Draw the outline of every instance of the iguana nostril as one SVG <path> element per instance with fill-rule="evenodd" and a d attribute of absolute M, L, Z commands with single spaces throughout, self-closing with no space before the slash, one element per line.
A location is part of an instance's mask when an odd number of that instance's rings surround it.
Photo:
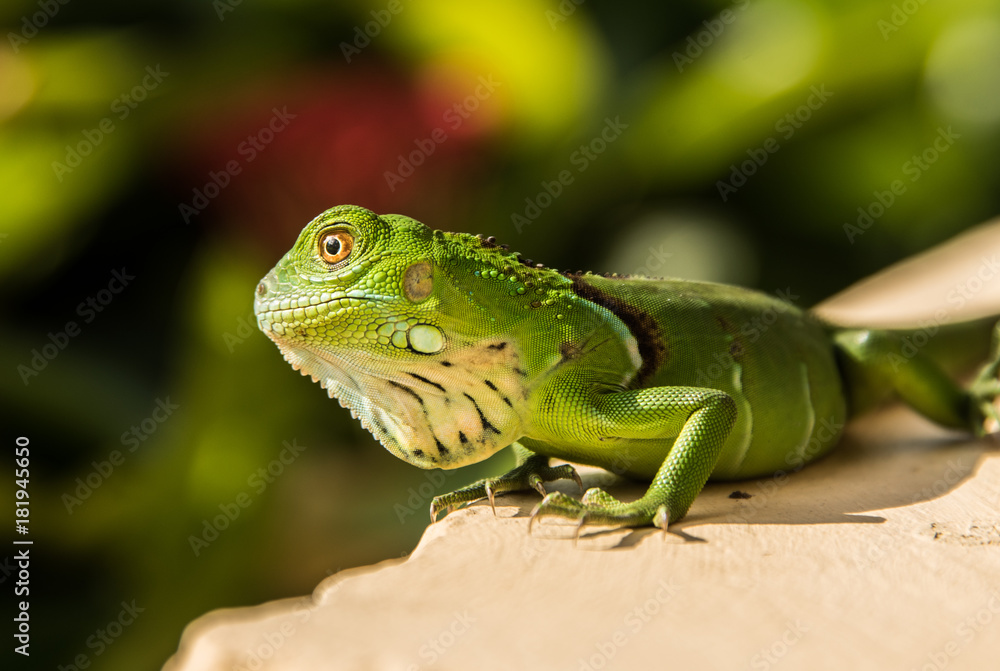
<path fill-rule="evenodd" d="M 264 299 L 275 292 L 277 283 L 273 270 L 263 277 L 257 286 L 255 291 L 257 298 Z"/>

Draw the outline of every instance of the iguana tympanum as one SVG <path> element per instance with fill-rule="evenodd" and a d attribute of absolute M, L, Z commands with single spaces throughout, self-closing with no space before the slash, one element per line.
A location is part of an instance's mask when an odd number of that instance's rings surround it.
<path fill-rule="evenodd" d="M 795 469 L 823 455 L 837 443 L 846 417 L 858 411 L 857 402 L 893 392 L 922 414 L 943 425 L 982 434 L 985 419 L 997 417 L 992 402 L 1000 391 L 998 350 L 968 390 L 961 389 L 919 351 L 900 365 L 901 335 L 890 331 L 837 328 L 776 298 L 744 288 L 705 282 L 558 272 L 530 262 L 489 238 L 437 231 L 402 215 L 378 215 L 357 206 L 336 206 L 307 224 L 293 247 L 256 287 L 255 309 L 259 327 L 278 345 L 288 363 L 324 386 L 392 453 L 417 467 L 451 469 L 485 459 L 504 447 L 513 446 L 517 466 L 509 472 L 434 498 L 430 515 L 497 493 L 534 488 L 545 496 L 534 512 L 611 526 L 665 526 L 682 518 L 707 481 L 752 478 Z M 578 500 L 559 491 L 546 495 L 542 482 L 577 476 L 572 466 L 548 466 L 551 458 L 592 465 L 652 483 L 642 498 L 626 504 L 595 487 Z"/>

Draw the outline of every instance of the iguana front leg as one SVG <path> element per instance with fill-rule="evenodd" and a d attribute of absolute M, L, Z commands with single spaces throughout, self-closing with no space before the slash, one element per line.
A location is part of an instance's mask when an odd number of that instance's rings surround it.
<path fill-rule="evenodd" d="M 436 521 L 439 513 L 443 510 L 450 512 L 459 504 L 488 498 L 495 515 L 495 494 L 532 489 L 536 490 L 543 496 L 547 495 L 543 483 L 560 479 L 574 479 L 582 492 L 583 486 L 580 477 L 572 466 L 566 464 L 553 467 L 549 466 L 549 457 L 537 454 L 516 442 L 511 445 L 515 456 L 515 468 L 498 477 L 484 479 L 444 495 L 436 497 L 432 500 L 430 510 L 431 522 Z"/>
<path fill-rule="evenodd" d="M 597 487 L 588 490 L 580 502 L 560 492 L 549 494 L 535 509 L 531 520 L 543 516 L 560 516 L 578 520 L 581 527 L 588 522 L 624 527 L 653 525 L 662 528 L 684 516 L 712 472 L 735 421 L 737 412 L 734 400 L 726 392 L 698 387 L 659 387 L 597 395 L 592 401 L 593 407 L 580 412 L 573 425 L 586 434 L 598 431 L 617 438 L 645 440 L 669 440 L 669 436 L 677 436 L 644 496 L 632 503 L 623 503 Z"/>

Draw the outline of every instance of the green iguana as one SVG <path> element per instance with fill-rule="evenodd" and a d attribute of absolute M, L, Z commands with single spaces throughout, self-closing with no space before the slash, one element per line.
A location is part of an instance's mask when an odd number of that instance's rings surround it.
<path fill-rule="evenodd" d="M 998 420 L 993 401 L 1000 391 L 1000 340 L 995 333 L 992 358 L 967 391 L 958 386 L 919 352 L 901 366 L 891 365 L 891 354 L 899 352 L 902 335 L 889 331 L 837 328 L 781 300 L 753 290 L 708 282 L 558 272 L 526 260 L 493 239 L 433 230 L 403 215 L 378 215 L 357 206 L 341 206 L 326 211 L 307 225 L 295 244 L 256 288 L 255 310 L 260 329 L 273 340 L 293 367 L 319 382 L 393 454 L 419 468 L 454 468 L 480 461 L 511 444 L 518 464 L 509 472 L 434 498 L 431 518 L 458 505 L 504 492 L 535 488 L 544 496 L 532 516 L 552 515 L 611 526 L 666 526 L 682 518 L 708 480 L 735 480 L 794 470 L 828 452 L 837 442 L 846 418 L 891 391 L 934 422 L 983 435 L 985 419 Z M 579 500 L 557 491 L 546 495 L 542 482 L 579 477 L 570 465 L 549 466 L 550 457 L 595 466 L 652 483 L 642 498 L 627 504 L 594 487 Z"/>

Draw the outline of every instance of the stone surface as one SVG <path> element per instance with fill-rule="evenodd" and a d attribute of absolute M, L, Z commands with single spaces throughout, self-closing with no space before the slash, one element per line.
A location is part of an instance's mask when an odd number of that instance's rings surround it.
<path fill-rule="evenodd" d="M 338 573 L 319 585 L 312 596 L 208 614 L 190 625 L 167 671 L 331 669 L 638 669 L 642 668 L 755 669 L 995 669 L 1000 652 L 1000 462 L 993 440 L 972 441 L 936 428 L 899 406 L 853 423 L 846 441 L 828 457 L 784 478 L 708 485 L 685 519 L 665 535 L 657 530 L 589 530 L 574 544 L 573 527 L 549 518 L 527 535 L 528 516 L 538 495 L 498 497 L 497 518 L 480 502 L 429 527 L 410 558 Z M 626 498 L 641 495 L 642 487 L 625 483 L 610 490 Z M 606 473 L 585 469 L 587 486 L 607 481 Z M 729 498 L 737 490 L 751 498 Z"/>

